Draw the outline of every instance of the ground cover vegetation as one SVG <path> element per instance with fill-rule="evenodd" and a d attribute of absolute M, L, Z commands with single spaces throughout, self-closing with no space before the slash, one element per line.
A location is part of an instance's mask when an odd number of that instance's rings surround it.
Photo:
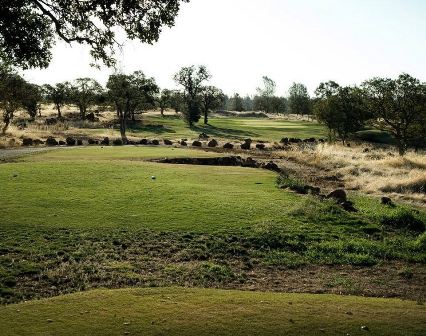
<path fill-rule="evenodd" d="M 325 200 L 313 195 L 300 195 L 291 191 L 296 182 L 266 170 L 236 167 L 159 164 L 151 159 L 167 157 L 213 157 L 216 153 L 176 148 L 152 147 L 91 147 L 49 151 L 19 158 L 1 166 L 0 174 L 5 195 L 0 206 L 2 215 L 0 273 L 2 303 L 62 294 L 97 287 L 148 286 L 167 286 L 174 285 L 231 288 L 286 289 L 291 291 L 326 292 L 405 297 L 422 302 L 421 290 L 426 253 L 424 242 L 425 213 L 406 205 L 383 206 L 379 200 L 355 194 L 350 197 L 359 212 L 346 212 L 332 200 Z M 362 276 L 357 273 L 367 270 L 372 273 Z M 307 286 L 304 276 L 311 278 Z"/>

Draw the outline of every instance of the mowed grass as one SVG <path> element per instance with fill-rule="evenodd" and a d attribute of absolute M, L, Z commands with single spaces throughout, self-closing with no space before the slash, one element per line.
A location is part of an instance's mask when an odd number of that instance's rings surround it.
<path fill-rule="evenodd" d="M 381 205 L 379 200 L 352 194 L 348 195 L 359 211 L 355 213 L 346 212 L 332 201 L 308 195 L 299 195 L 277 187 L 275 173 L 266 170 L 249 168 L 162 164 L 146 161 L 154 157 L 207 156 L 206 152 L 181 149 L 128 146 L 124 147 L 92 147 L 56 150 L 25 156 L 0 166 L 1 191 L 0 216 L 0 303 L 11 303 L 34 298 L 40 298 L 99 287 L 113 288 L 131 286 L 173 286 L 236 288 L 252 284 L 258 288 L 264 288 L 263 279 L 274 282 L 272 271 L 315 266 L 331 266 L 340 265 L 362 267 L 381 265 L 391 262 L 400 263 L 398 279 L 411 279 L 415 285 L 421 282 L 420 277 L 426 259 L 425 234 L 393 226 L 398 224 L 400 211 L 411 209 L 399 205 L 393 208 Z M 344 288 L 338 290 L 349 294 L 387 295 L 386 289 L 365 290 L 354 281 L 344 281 Z M 342 281 L 330 283 L 324 279 L 314 290 L 325 291 L 340 287 Z M 424 212 L 415 213 L 416 225 L 426 219 Z M 423 300 L 416 290 L 410 290 L 409 298 Z M 389 228 L 381 224 L 382 216 L 388 216 Z M 382 284 L 391 280 L 383 279 Z"/>
<path fill-rule="evenodd" d="M 0 308 L 0 334 L 5 336 L 22 335 L 199 335 L 347 335 L 384 335 L 418 336 L 426 333 L 426 310 L 424 306 L 417 305 L 413 302 L 394 299 L 378 299 L 329 295 L 316 295 L 250 292 L 198 289 L 165 288 L 153 289 L 97 290 L 8 306 Z"/>
<path fill-rule="evenodd" d="M 278 190 L 275 186 L 275 174 L 269 171 L 235 167 L 222 167 L 183 165 L 169 165 L 139 161 L 155 157 L 196 156 L 207 156 L 212 155 L 205 152 L 166 148 L 143 148 L 139 147 L 107 148 L 98 147 L 51 151 L 37 155 L 21 158 L 22 162 L 5 164 L 0 167 L 0 179 L 4 182 L 2 186 L 3 198 L 0 207 L 2 215 L 2 226 L 30 225 L 91 228 L 96 227 L 152 228 L 164 230 L 175 229 L 209 232 L 220 229 L 243 228 L 272 219 L 282 222 L 284 218 L 279 214 L 285 209 L 299 201 L 298 196 Z"/>
<path fill-rule="evenodd" d="M 196 138 L 199 134 L 203 132 L 214 138 L 233 139 L 242 139 L 249 138 L 268 141 L 280 141 L 283 137 L 307 138 L 313 137 L 318 138 L 322 138 L 326 137 L 326 129 L 321 125 L 315 122 L 277 119 L 249 118 L 209 118 L 209 125 L 204 125 L 201 121 L 191 128 L 181 119 L 177 117 L 171 116 L 162 117 L 149 115 L 151 116 L 142 116 L 142 122 L 136 126 L 129 125 L 128 135 L 136 137 L 177 139 L 184 138 Z M 100 132 L 106 133 L 112 137 L 119 137 L 119 130 L 87 129 L 86 131 L 94 136 Z"/>

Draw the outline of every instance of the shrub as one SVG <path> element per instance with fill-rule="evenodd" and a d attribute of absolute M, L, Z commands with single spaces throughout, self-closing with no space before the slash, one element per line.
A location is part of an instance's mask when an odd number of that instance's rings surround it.
<path fill-rule="evenodd" d="M 421 251 L 426 251 L 426 232 L 424 232 L 416 239 L 415 243 L 415 247 Z"/>
<path fill-rule="evenodd" d="M 399 209 L 398 211 L 393 213 L 389 215 L 385 215 L 380 219 L 381 223 L 385 226 L 392 227 L 396 229 L 404 229 L 413 231 L 418 232 L 425 232 L 425 223 L 412 212 L 406 209 Z"/>

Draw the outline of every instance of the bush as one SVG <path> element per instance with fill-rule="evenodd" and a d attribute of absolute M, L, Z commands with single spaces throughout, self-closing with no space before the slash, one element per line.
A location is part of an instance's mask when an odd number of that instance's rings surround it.
<path fill-rule="evenodd" d="M 419 236 L 415 242 L 415 247 L 421 251 L 422 251 L 426 252 L 426 231 Z"/>
<path fill-rule="evenodd" d="M 382 225 L 398 229 L 404 229 L 417 232 L 425 232 L 425 223 L 412 212 L 406 209 L 399 209 L 398 211 L 392 214 L 383 216 L 380 221 Z"/>

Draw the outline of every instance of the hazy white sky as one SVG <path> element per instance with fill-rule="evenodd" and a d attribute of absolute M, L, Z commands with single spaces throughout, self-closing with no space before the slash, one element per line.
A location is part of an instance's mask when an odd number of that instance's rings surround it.
<path fill-rule="evenodd" d="M 211 83 L 221 88 L 227 93 L 254 94 L 256 87 L 260 85 L 262 76 L 266 75 L 277 81 L 277 94 L 284 95 L 293 81 L 305 83 L 312 93 L 321 81 L 333 80 L 346 85 L 359 83 L 368 78 L 375 76 L 395 77 L 403 71 L 426 81 L 426 0 L 191 0 L 189 4 L 184 4 L 173 28 L 164 30 L 158 43 L 151 46 L 132 41 L 127 43 L 122 52 L 117 52 L 117 58 L 124 72 L 140 70 L 155 78 L 161 87 L 174 88 L 173 75 L 181 66 L 205 64 L 213 75 Z M 87 48 L 77 45 L 70 46 L 59 41 L 54 50 L 54 58 L 49 68 L 42 70 L 30 70 L 25 72 L 26 78 L 39 84 L 54 83 L 79 77 L 93 77 L 104 85 L 112 69 L 104 68 L 97 70 L 88 66 L 91 61 Z"/>

